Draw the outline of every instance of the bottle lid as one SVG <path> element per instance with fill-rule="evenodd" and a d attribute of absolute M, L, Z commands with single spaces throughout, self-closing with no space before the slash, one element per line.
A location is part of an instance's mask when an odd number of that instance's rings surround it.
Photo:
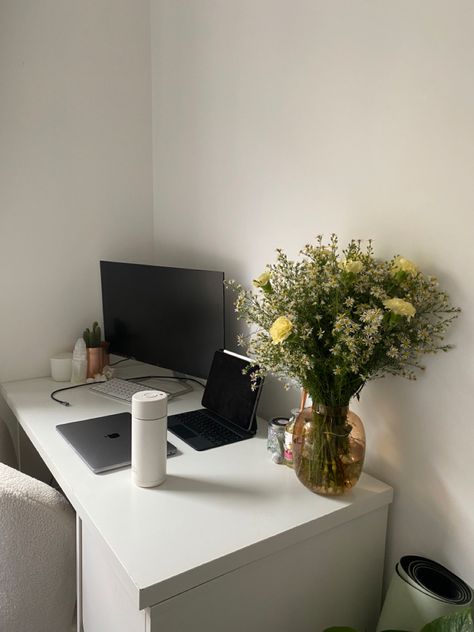
<path fill-rule="evenodd" d="M 269 425 L 277 428 L 282 427 L 282 428 L 286 427 L 289 421 L 289 417 L 275 417 L 270 420 Z"/>
<path fill-rule="evenodd" d="M 167 401 L 168 397 L 166 393 L 155 390 L 145 390 L 134 394 L 132 397 L 132 416 L 138 419 L 147 420 L 151 420 L 163 418 L 167 415 Z"/>

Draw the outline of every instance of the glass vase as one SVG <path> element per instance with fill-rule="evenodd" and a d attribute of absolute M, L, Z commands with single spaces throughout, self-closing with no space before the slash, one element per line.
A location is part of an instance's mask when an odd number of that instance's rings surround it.
<path fill-rule="evenodd" d="M 293 456 L 295 472 L 300 481 L 309 489 L 315 493 L 327 495 L 341 495 L 354 486 L 359 479 L 363 465 L 365 453 L 365 433 L 361 419 L 346 406 L 332 407 L 314 403 L 313 407 L 303 409 L 297 417 L 293 432 Z"/>

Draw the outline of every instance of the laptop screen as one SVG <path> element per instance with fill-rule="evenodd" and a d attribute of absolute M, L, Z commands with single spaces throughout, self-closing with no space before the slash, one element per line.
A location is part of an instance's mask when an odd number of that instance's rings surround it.
<path fill-rule="evenodd" d="M 256 390 L 252 390 L 250 374 L 242 372 L 252 361 L 222 351 L 217 351 L 214 356 L 202 401 L 203 406 L 243 429 L 250 430 L 254 420 L 261 387 L 261 383 Z"/>

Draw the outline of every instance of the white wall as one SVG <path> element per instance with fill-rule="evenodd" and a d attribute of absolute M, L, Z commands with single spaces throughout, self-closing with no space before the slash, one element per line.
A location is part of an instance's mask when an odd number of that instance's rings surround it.
<path fill-rule="evenodd" d="M 374 237 L 379 256 L 403 253 L 441 281 L 463 313 L 448 339 L 458 347 L 448 355 L 427 358 L 427 372 L 416 384 L 390 378 L 365 387 L 360 408 L 368 433 L 368 470 L 394 486 L 396 494 L 390 520 L 388 565 L 403 553 L 421 553 L 445 563 L 474 585 L 473 421 L 474 365 L 473 231 L 474 188 L 472 182 L 474 162 L 474 6 L 470 0 L 400 0 L 385 3 L 378 0 L 199 0 L 152 0 L 152 47 L 156 258 L 161 263 L 225 269 L 226 275 L 247 283 L 273 258 L 275 247 L 283 247 L 292 255 L 317 233 L 337 232 L 342 240 Z M 280 391 L 268 384 L 262 412 L 267 416 L 284 413 L 296 400 L 284 399 Z"/>
<path fill-rule="evenodd" d="M 101 314 L 99 268 L 100 258 L 141 261 L 152 259 L 153 248 L 151 106 L 149 7 L 148 0 L 83 0 L 76 2 L 57 0 L 0 0 L 0 16 L 0 381 L 48 374 L 50 354 L 71 348 L 81 331 Z"/>

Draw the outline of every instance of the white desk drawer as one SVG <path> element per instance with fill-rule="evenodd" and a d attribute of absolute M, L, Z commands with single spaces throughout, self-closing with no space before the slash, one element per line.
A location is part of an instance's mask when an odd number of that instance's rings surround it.
<path fill-rule="evenodd" d="M 151 632 L 260 632 L 268 630 L 275 632 L 287 632 L 292 629 L 301 632 L 314 632 L 333 625 L 348 625 L 359 629 L 374 630 L 380 608 L 387 511 L 384 507 L 217 578 L 165 601 L 151 608 Z"/>

